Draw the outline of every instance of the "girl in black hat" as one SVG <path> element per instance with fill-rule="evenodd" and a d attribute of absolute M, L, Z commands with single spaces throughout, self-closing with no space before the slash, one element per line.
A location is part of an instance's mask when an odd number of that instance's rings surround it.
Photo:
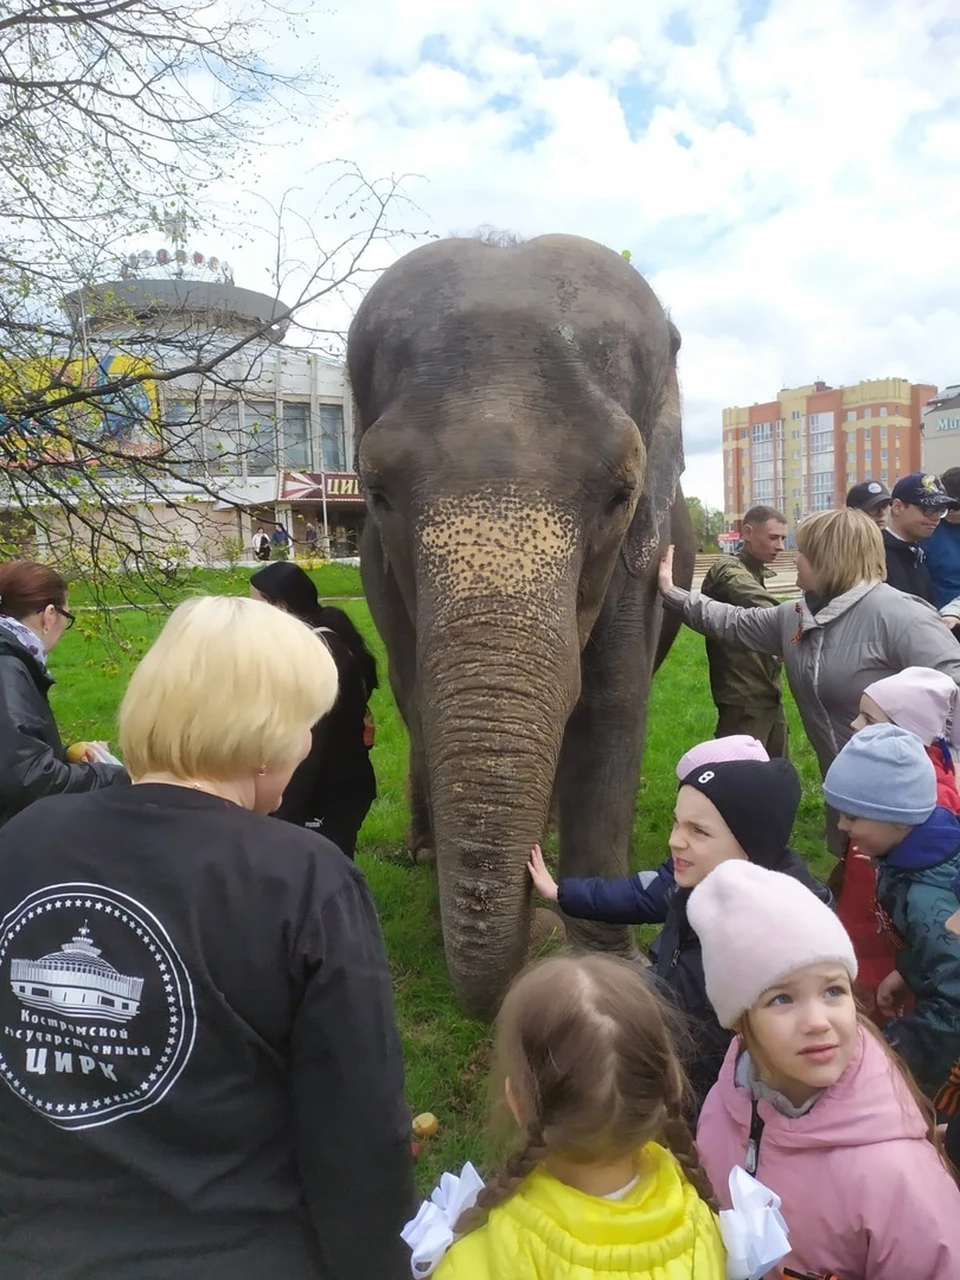
<path fill-rule="evenodd" d="M 531 855 L 530 870 L 536 889 L 571 917 L 609 923 L 664 924 L 656 946 L 656 975 L 668 994 L 691 1020 L 691 1054 L 686 1066 L 699 1107 L 718 1075 L 731 1035 L 721 1028 L 706 993 L 699 940 L 687 920 L 686 905 L 690 892 L 721 862 L 740 858 L 798 878 L 823 900 L 832 904 L 828 889 L 812 877 L 801 857 L 787 846 L 801 796 L 800 780 L 792 763 L 780 758 L 767 761 L 731 760 L 700 765 L 680 782 L 670 840 L 672 865 L 626 877 L 566 878 L 557 883 L 546 869 L 538 846 Z"/>

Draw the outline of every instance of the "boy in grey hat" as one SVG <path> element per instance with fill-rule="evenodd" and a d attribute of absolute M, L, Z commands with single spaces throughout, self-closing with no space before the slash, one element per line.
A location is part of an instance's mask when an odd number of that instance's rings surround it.
<path fill-rule="evenodd" d="M 907 1062 L 922 1090 L 943 1110 L 952 1063 L 960 1056 L 960 939 L 944 927 L 958 905 L 953 886 L 960 869 L 960 823 L 949 810 L 937 806 L 936 773 L 919 737 L 891 724 L 869 725 L 846 744 L 827 772 L 823 787 L 827 802 L 840 813 L 839 826 L 878 867 L 877 899 L 898 946 L 897 969 L 880 986 L 876 998 L 882 1013 L 897 1015 L 882 1032 Z M 904 1001 L 913 994 L 916 1006 L 903 1013 Z"/>

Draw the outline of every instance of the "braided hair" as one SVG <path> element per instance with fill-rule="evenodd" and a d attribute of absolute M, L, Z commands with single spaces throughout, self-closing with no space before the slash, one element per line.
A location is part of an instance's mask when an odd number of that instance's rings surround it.
<path fill-rule="evenodd" d="M 462 1214 L 455 1229 L 461 1234 L 482 1225 L 492 1210 L 512 1196 L 528 1176 L 551 1155 L 578 1164 L 614 1162 L 657 1140 L 669 1148 L 693 1189 L 715 1212 L 718 1205 L 682 1113 L 689 1090 L 674 1047 L 671 1014 L 636 965 L 605 955 L 557 956 L 527 968 L 510 987 L 497 1020 L 495 1042 L 497 1077 L 519 1127 L 511 1152 L 479 1195 L 475 1207 Z"/>
<path fill-rule="evenodd" d="M 527 1126 L 524 1141 L 510 1154 L 501 1170 L 487 1183 L 478 1196 L 474 1207 L 465 1211 L 459 1218 L 456 1230 L 461 1234 L 480 1226 L 486 1221 L 490 1211 L 511 1197 L 548 1154 L 548 1149 L 538 1125 L 534 1122 Z"/>

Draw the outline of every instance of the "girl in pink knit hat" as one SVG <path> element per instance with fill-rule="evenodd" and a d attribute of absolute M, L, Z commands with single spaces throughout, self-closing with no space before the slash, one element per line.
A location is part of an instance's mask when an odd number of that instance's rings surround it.
<path fill-rule="evenodd" d="M 958 711 L 958 686 L 948 675 L 928 667 L 908 667 L 897 674 L 877 681 L 867 687 L 861 697 L 859 713 L 852 725 L 857 733 L 869 724 L 892 723 L 919 737 L 935 767 L 938 786 L 937 804 L 960 814 L 960 794 L 957 783 L 956 753 L 960 747 L 960 715 Z"/>
<path fill-rule="evenodd" d="M 730 1206 L 729 1175 L 740 1165 L 779 1197 L 792 1251 L 783 1261 L 790 1275 L 831 1272 L 848 1280 L 956 1280 L 960 1252 L 960 1198 L 940 1149 L 933 1111 L 893 1052 L 857 1010 L 851 988 L 858 969 L 851 940 L 836 915 L 792 878 L 742 861 L 722 863 L 691 892 L 687 914 L 700 939 L 707 992 L 721 1025 L 736 1032 L 718 1079 L 701 1112 L 696 1145 L 723 1207 Z"/>

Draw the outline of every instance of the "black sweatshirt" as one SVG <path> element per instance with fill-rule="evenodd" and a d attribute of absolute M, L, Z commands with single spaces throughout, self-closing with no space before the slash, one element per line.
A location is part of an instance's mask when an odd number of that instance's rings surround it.
<path fill-rule="evenodd" d="M 0 1076 L 8 1087 L 0 1089 L 0 1275 L 5 1280 L 261 1280 L 398 1280 L 408 1274 L 409 1255 L 396 1234 L 416 1208 L 401 1055 L 381 934 L 365 880 L 349 861 L 319 836 L 187 788 L 151 784 L 41 800 L 0 830 Z"/>
<path fill-rule="evenodd" d="M 889 529 L 883 529 L 882 534 L 884 543 L 888 584 L 902 592 L 914 595 L 930 603 L 934 604 L 934 589 L 922 547 L 916 543 L 907 542 L 893 534 Z"/>

